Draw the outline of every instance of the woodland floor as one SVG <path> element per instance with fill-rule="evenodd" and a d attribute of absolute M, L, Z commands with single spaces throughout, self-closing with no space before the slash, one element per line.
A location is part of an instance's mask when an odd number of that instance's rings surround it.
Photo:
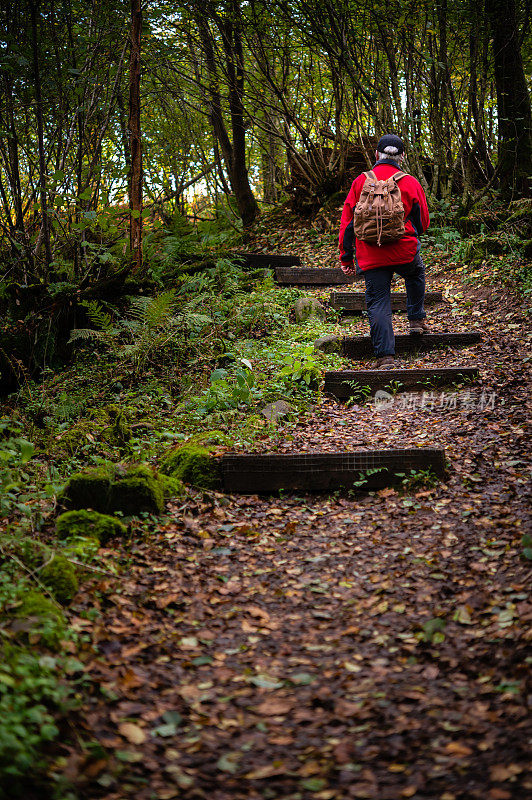
<path fill-rule="evenodd" d="M 269 497 L 244 497 L 198 492 L 181 505 L 171 505 L 161 527 L 106 554 L 121 566 L 120 580 L 96 577 L 73 604 L 74 615 L 96 607 L 97 619 L 75 618 L 74 625 L 86 638 L 84 661 L 95 688 L 86 706 L 70 721 L 79 738 L 101 745 L 93 750 L 66 747 L 67 773 L 82 798 L 249 800 L 256 797 L 277 800 L 350 798 L 444 800 L 521 800 L 532 795 L 530 767 L 530 636 L 532 613 L 529 564 L 522 557 L 521 537 L 530 527 L 530 498 L 527 494 L 527 411 L 530 407 L 532 338 L 525 303 L 497 287 L 465 288 L 455 273 L 431 271 L 427 289 L 445 288 L 446 302 L 428 311 L 435 332 L 482 330 L 483 343 L 462 350 L 433 352 L 407 362 L 413 366 L 480 366 L 482 382 L 445 395 L 442 408 L 441 393 L 396 396 L 392 405 L 378 410 L 372 402 L 347 408 L 324 397 L 300 423 L 281 424 L 272 441 L 260 440 L 256 449 L 285 452 L 444 445 L 450 468 L 446 482 L 401 493 L 390 488 L 374 493 Z M 271 250 L 298 251 L 285 237 L 270 237 Z M 346 332 L 368 333 L 366 320 L 346 324 Z M 406 315 L 394 316 L 396 332 L 406 331 Z M 330 260 L 326 246 L 320 263 Z"/>

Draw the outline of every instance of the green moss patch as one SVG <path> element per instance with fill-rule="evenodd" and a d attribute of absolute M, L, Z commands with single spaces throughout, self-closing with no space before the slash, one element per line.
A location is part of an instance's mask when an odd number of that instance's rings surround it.
<path fill-rule="evenodd" d="M 77 473 L 71 476 L 59 496 L 60 501 L 67 509 L 85 509 L 89 508 L 103 513 L 108 509 L 111 486 L 111 476 L 110 471 L 103 468 L 98 468 L 81 473 Z"/>
<path fill-rule="evenodd" d="M 37 591 L 31 591 L 26 594 L 21 606 L 17 610 L 16 614 L 22 623 L 16 631 L 20 636 L 25 633 L 38 634 L 45 645 L 56 650 L 62 638 L 65 634 L 66 628 L 66 623 L 64 615 L 51 599 L 47 597 L 42 593 Z"/>
<path fill-rule="evenodd" d="M 78 581 L 73 567 L 68 560 L 61 556 L 56 556 L 39 571 L 39 578 L 42 583 L 48 587 L 57 601 L 63 605 L 68 605 L 72 600 L 79 588 Z"/>
<path fill-rule="evenodd" d="M 165 487 L 159 475 L 145 465 L 126 468 L 100 468 L 73 475 L 67 482 L 59 498 L 63 506 L 68 510 L 91 509 L 102 514 L 121 512 L 126 516 L 130 516 L 145 512 L 157 514 L 162 513 L 164 505 Z"/>
<path fill-rule="evenodd" d="M 178 479 L 188 484 L 202 488 L 211 489 L 219 488 L 221 484 L 221 478 L 219 464 L 209 448 L 194 444 L 184 444 L 168 453 L 161 465 L 161 472 L 165 474 Z"/>
<path fill-rule="evenodd" d="M 59 538 L 64 539 L 78 537 L 95 538 L 100 544 L 105 544 L 110 540 L 123 537 L 127 532 L 127 527 L 121 521 L 114 517 L 93 511 L 83 510 L 69 511 L 59 516 L 56 522 L 56 532 Z"/>
<path fill-rule="evenodd" d="M 140 466 L 129 470 L 123 475 L 118 475 L 111 485 L 109 501 L 109 511 L 113 512 L 120 511 L 127 516 L 145 512 L 157 514 L 162 513 L 164 506 L 164 492 L 161 482 L 152 470 L 146 466 Z"/>

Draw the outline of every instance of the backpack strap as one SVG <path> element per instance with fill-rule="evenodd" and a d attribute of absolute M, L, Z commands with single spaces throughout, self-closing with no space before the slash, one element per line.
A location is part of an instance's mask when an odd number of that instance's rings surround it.
<path fill-rule="evenodd" d="M 407 175 L 408 174 L 401 171 L 399 171 L 390 176 L 392 177 L 397 181 L 401 179 Z"/>
<path fill-rule="evenodd" d="M 363 173 L 367 179 L 373 180 L 376 181 L 378 180 L 373 170 L 371 170 Z"/>

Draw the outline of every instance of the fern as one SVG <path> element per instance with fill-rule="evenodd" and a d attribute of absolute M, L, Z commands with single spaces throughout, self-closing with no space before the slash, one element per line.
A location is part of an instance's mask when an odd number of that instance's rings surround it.
<path fill-rule="evenodd" d="M 98 301 L 84 300 L 80 305 L 87 309 L 87 315 L 91 323 L 102 330 L 104 332 L 110 332 L 113 327 L 113 323 L 111 315 L 105 311 L 102 305 Z"/>
<path fill-rule="evenodd" d="M 92 329 L 73 329 L 70 333 L 70 337 L 68 341 L 68 344 L 72 343 L 80 339 L 86 340 L 91 339 L 95 339 L 99 341 L 108 341 L 108 334 L 101 331 L 96 330 Z"/>

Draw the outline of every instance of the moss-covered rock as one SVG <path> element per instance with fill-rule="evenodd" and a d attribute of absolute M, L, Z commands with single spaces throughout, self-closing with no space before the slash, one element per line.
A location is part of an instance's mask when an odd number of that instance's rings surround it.
<path fill-rule="evenodd" d="M 219 464 L 209 448 L 192 443 L 187 443 L 176 448 L 169 452 L 161 464 L 161 472 L 183 482 L 200 488 L 213 489 L 218 488 L 221 484 L 221 478 Z"/>
<path fill-rule="evenodd" d="M 501 255 L 507 250 L 507 245 L 503 238 L 496 235 L 487 236 L 481 235 L 476 237 L 472 237 L 468 242 L 464 251 L 464 261 L 470 261 L 476 259 L 483 259 L 490 255 Z"/>
<path fill-rule="evenodd" d="M 24 621 L 24 626 L 19 629 L 18 633 L 32 633 L 37 632 L 46 646 L 56 649 L 65 632 L 66 622 L 63 612 L 55 605 L 53 601 L 42 593 L 37 591 L 31 591 L 26 594 L 21 605 L 16 612 L 17 617 Z"/>
<path fill-rule="evenodd" d="M 21 560 L 23 564 L 33 571 L 37 569 L 51 557 L 51 548 L 43 543 L 29 537 L 25 537 L 14 543 L 14 548 L 16 556 Z"/>
<path fill-rule="evenodd" d="M 325 317 L 325 309 L 318 299 L 313 297 L 303 297 L 297 299 L 294 305 L 294 311 L 295 321 L 298 323 L 303 323 L 313 317 Z"/>
<path fill-rule="evenodd" d="M 56 522 L 56 533 L 60 539 L 78 537 L 95 538 L 100 544 L 105 544 L 111 539 L 123 537 L 127 532 L 127 527 L 121 521 L 114 517 L 96 512 L 83 509 L 79 510 L 66 512 L 59 516 Z"/>
<path fill-rule="evenodd" d="M 108 511 L 112 480 L 112 474 L 109 469 L 100 467 L 72 475 L 67 482 L 59 496 L 60 503 L 67 509 L 91 509 L 103 513 Z"/>
<path fill-rule="evenodd" d="M 128 516 L 144 512 L 158 514 L 162 513 L 164 506 L 164 492 L 161 482 L 156 474 L 147 466 L 139 466 L 128 470 L 123 474 L 118 473 L 111 485 L 109 508 L 111 512 L 119 511 Z"/>
<path fill-rule="evenodd" d="M 164 487 L 160 476 L 147 465 L 140 465 L 127 468 L 102 467 L 72 476 L 65 486 L 60 496 L 61 504 L 69 510 L 90 509 L 105 514 L 120 512 L 126 516 L 130 516 L 145 512 L 158 514 L 162 512 L 164 505 Z"/>
<path fill-rule="evenodd" d="M 63 605 L 68 605 L 72 600 L 78 590 L 78 581 L 73 566 L 63 557 L 57 554 L 53 559 L 42 568 L 39 573 L 39 578 L 43 584 L 48 587 L 57 601 Z"/>
<path fill-rule="evenodd" d="M 161 474 L 160 479 L 162 486 L 165 500 L 170 500 L 182 497 L 185 493 L 185 488 L 181 480 L 171 476 Z"/>
<path fill-rule="evenodd" d="M 103 442 L 122 449 L 126 446 L 131 437 L 131 430 L 126 410 L 115 404 L 110 404 L 92 412 L 89 417 L 76 422 L 62 435 L 59 441 L 59 448 L 72 455 L 96 441 Z"/>

